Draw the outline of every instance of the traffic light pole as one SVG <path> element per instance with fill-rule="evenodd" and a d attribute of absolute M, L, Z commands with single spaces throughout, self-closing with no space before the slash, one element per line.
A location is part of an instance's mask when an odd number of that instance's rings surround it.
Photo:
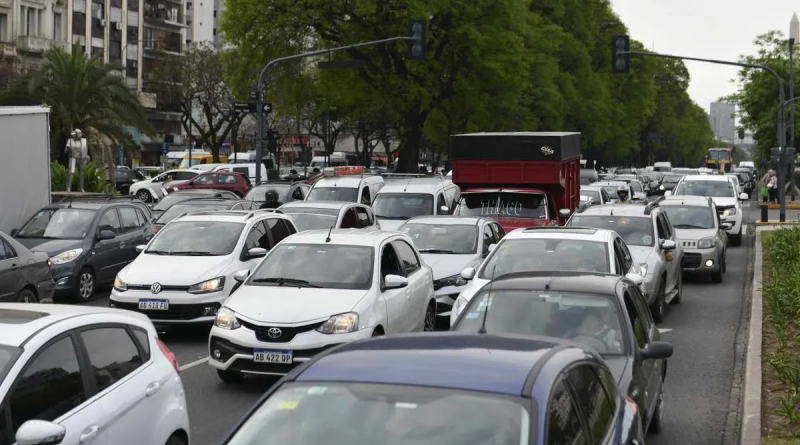
<path fill-rule="evenodd" d="M 375 46 L 382 44 L 402 41 L 413 42 L 417 42 L 420 38 L 412 36 L 402 36 L 344 46 L 292 55 L 271 60 L 264 66 L 259 75 L 257 87 L 258 121 L 258 135 L 256 143 L 256 158 L 261 161 L 263 147 L 262 146 L 265 130 L 264 109 L 263 111 L 265 91 L 264 79 L 267 72 L 271 67 L 281 62 L 289 61 L 350 50 L 359 48 Z M 256 184 L 260 184 L 260 169 L 256 169 Z"/>
<path fill-rule="evenodd" d="M 761 69 L 766 71 L 773 75 L 779 84 L 779 107 L 780 105 L 778 120 L 778 143 L 781 148 L 779 160 L 778 183 L 778 188 L 780 204 L 780 222 L 785 222 L 786 218 L 785 186 L 786 164 L 786 139 L 785 108 L 786 104 L 784 91 L 785 89 L 784 83 L 780 76 L 772 69 L 766 65 L 697 58 L 638 51 L 619 51 L 615 54 L 624 55 L 630 55 L 671 59 L 695 61 L 716 64 L 749 68 Z"/>

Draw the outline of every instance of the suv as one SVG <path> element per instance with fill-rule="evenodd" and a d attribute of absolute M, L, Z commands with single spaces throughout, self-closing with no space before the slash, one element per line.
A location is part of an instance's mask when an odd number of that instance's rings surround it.
<path fill-rule="evenodd" d="M 724 231 L 732 226 L 727 222 L 720 223 L 716 206 L 711 198 L 687 196 L 671 196 L 659 204 L 667 214 L 676 231 L 678 243 L 684 250 L 682 266 L 684 271 L 709 274 L 714 283 L 721 283 L 726 267 L 726 236 Z"/>
<path fill-rule="evenodd" d="M 213 322 L 222 302 L 227 299 L 234 287 L 233 274 L 243 271 L 252 271 L 273 246 L 297 231 L 290 217 L 271 211 L 206 211 L 185 215 L 173 221 L 157 234 L 147 246 L 136 246 L 143 253 L 117 275 L 110 298 L 110 306 L 144 313 L 158 325 Z"/>
<path fill-rule="evenodd" d="M 591 227 L 616 231 L 624 240 L 636 262 L 640 263 L 643 273 L 646 293 L 654 320 L 658 322 L 662 321 L 665 303 L 679 303 L 681 298 L 682 284 L 682 269 L 681 264 L 683 252 L 677 241 L 674 230 L 664 210 L 659 207 L 662 198 L 645 206 L 635 206 L 622 204 L 590 207 L 573 215 L 566 226 Z"/>
<path fill-rule="evenodd" d="M 681 179 L 674 191 L 667 195 L 684 196 L 695 196 L 710 197 L 714 202 L 723 220 L 732 224 L 726 231 L 733 246 L 740 246 L 742 241 L 742 207 L 740 202 L 749 199 L 749 195 L 745 193 L 738 193 L 731 177 L 727 176 L 699 175 L 689 175 Z"/>

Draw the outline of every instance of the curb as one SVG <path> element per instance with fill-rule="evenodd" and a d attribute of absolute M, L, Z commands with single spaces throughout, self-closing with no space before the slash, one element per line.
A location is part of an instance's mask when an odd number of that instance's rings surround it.
<path fill-rule="evenodd" d="M 751 300 L 750 320 L 748 326 L 748 339 L 746 353 L 743 402 L 741 427 L 739 445 L 761 445 L 761 408 L 762 374 L 761 370 L 763 315 L 763 306 L 761 285 L 763 260 L 761 240 L 761 231 L 770 229 L 756 230 L 755 252 Z"/>
<path fill-rule="evenodd" d="M 800 223 L 800 221 L 798 220 L 795 220 L 791 221 L 787 221 L 783 222 L 775 221 L 767 221 L 765 222 L 761 221 L 757 221 L 754 223 L 758 226 L 773 226 L 777 227 L 789 225 L 795 225 L 799 223 Z"/>
<path fill-rule="evenodd" d="M 785 207 L 786 210 L 800 210 L 800 204 L 787 204 Z M 781 206 L 777 205 L 768 205 L 768 209 L 773 210 L 779 210 Z M 756 207 L 760 209 L 760 204 L 757 204 Z"/>

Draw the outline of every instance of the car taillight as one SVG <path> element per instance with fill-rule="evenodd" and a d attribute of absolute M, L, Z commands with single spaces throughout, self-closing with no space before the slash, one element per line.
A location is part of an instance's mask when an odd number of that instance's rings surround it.
<path fill-rule="evenodd" d="M 628 403 L 632 410 L 635 415 L 638 414 L 638 406 L 636 402 L 631 398 L 629 397 L 625 397 L 627 403 Z"/>
<path fill-rule="evenodd" d="M 154 229 L 154 233 L 158 233 L 159 229 L 158 227 L 154 226 L 153 229 Z"/>
<path fill-rule="evenodd" d="M 180 372 L 179 364 L 175 355 L 169 349 L 161 340 L 157 340 L 158 345 L 161 351 L 164 355 L 172 364 L 176 371 L 176 372 Z"/>

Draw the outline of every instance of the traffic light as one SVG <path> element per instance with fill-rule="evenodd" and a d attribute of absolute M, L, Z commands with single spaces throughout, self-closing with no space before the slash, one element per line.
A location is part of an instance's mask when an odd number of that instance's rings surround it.
<path fill-rule="evenodd" d="M 780 154 L 782 150 L 781 147 L 774 147 L 770 149 L 770 160 L 772 164 L 776 164 L 779 163 L 780 158 Z"/>
<path fill-rule="evenodd" d="M 409 28 L 409 36 L 414 40 L 409 40 L 409 49 L 408 58 L 411 60 L 425 60 L 426 56 L 426 21 L 421 20 L 410 21 Z"/>
<path fill-rule="evenodd" d="M 630 50 L 630 36 L 614 36 L 611 41 L 612 51 L 612 60 L 613 64 L 612 69 L 612 73 L 617 74 L 630 72 L 630 56 L 628 53 Z"/>
<path fill-rule="evenodd" d="M 738 138 L 741 140 L 743 140 L 745 136 L 745 131 L 743 128 L 739 128 L 738 131 Z"/>

